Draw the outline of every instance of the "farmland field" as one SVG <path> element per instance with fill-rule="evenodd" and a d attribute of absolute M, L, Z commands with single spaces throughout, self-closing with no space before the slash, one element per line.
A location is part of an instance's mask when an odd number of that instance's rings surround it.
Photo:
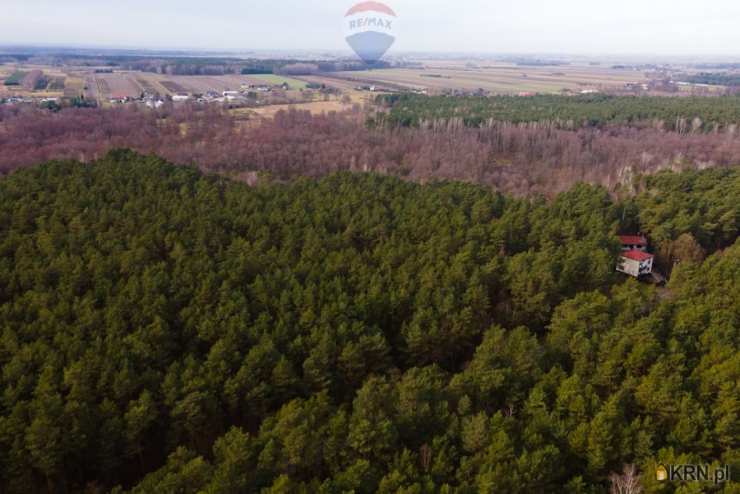
<path fill-rule="evenodd" d="M 183 93 L 188 92 L 186 88 L 175 82 L 170 80 L 164 80 L 159 83 L 171 94 Z"/>
<path fill-rule="evenodd" d="M 245 108 L 232 110 L 233 114 L 239 116 L 256 116 L 265 119 L 273 118 L 279 111 L 287 111 L 291 110 L 302 111 L 307 111 L 315 115 L 333 112 L 339 112 L 351 109 L 354 103 L 344 103 L 338 100 L 331 100 L 329 101 L 320 101 L 304 103 L 270 105 L 257 108 Z"/>
<path fill-rule="evenodd" d="M 142 92 L 142 88 L 135 80 L 133 74 L 121 73 L 115 73 L 113 74 L 96 74 L 95 77 L 100 97 L 105 99 L 110 98 L 114 98 L 139 97 Z"/>
<path fill-rule="evenodd" d="M 136 74 L 136 81 L 141 86 L 144 91 L 154 94 L 167 95 L 173 93 L 163 84 L 164 80 L 160 75 L 145 73 Z"/>
<path fill-rule="evenodd" d="M 308 83 L 324 85 L 330 88 L 334 88 L 340 90 L 342 94 L 350 97 L 353 103 L 363 104 L 372 102 L 378 94 L 378 92 L 372 92 L 357 90 L 358 83 L 348 80 L 327 75 L 321 74 L 322 75 L 305 76 L 301 76 L 302 80 Z"/>
<path fill-rule="evenodd" d="M 83 72 L 79 71 L 70 73 L 54 72 L 48 73 L 49 79 L 48 91 L 55 91 L 68 97 L 74 97 L 82 93 L 89 99 L 95 99 L 103 102 L 112 98 L 138 97 L 144 92 L 163 95 L 171 95 L 179 93 L 202 94 L 212 91 L 219 92 L 241 89 L 243 85 L 278 84 L 286 82 L 295 90 L 306 88 L 307 82 L 298 79 L 275 76 L 264 77 L 259 75 L 187 76 L 167 75 L 137 72 L 94 73 L 90 71 Z M 19 91 L 24 78 L 28 75 L 29 71 L 16 71 L 5 68 L 5 72 L 0 72 L 0 81 L 4 78 L 13 85 L 17 82 Z M 15 91 L 15 85 L 8 90 Z"/>
<path fill-rule="evenodd" d="M 206 93 L 210 91 L 221 92 L 231 90 L 239 90 L 242 84 L 248 84 L 252 83 L 249 78 L 245 76 L 229 75 L 223 76 L 171 76 L 167 77 L 167 81 L 174 84 L 166 84 L 162 80 L 162 84 L 168 87 L 181 87 L 176 92 L 199 93 Z"/>
<path fill-rule="evenodd" d="M 26 76 L 28 72 L 18 71 L 14 71 L 10 76 L 5 79 L 4 84 L 6 86 L 20 86 L 23 80 Z"/>
<path fill-rule="evenodd" d="M 65 77 L 52 77 L 49 82 L 47 88 L 48 91 L 65 91 Z"/>
<path fill-rule="evenodd" d="M 294 89 L 306 88 L 306 82 L 296 79 L 277 76 L 245 75 L 199 76 L 171 76 L 152 74 L 137 74 L 139 81 L 143 86 L 142 79 L 154 87 L 162 87 L 168 94 L 183 93 L 203 94 L 210 91 L 219 92 L 241 89 L 242 85 L 279 84 L 286 82 Z"/>
<path fill-rule="evenodd" d="M 434 91 L 441 91 L 446 89 L 471 91 L 482 89 L 495 93 L 512 94 L 523 92 L 557 93 L 566 90 L 576 92 L 586 89 L 622 88 L 626 83 L 646 82 L 646 77 L 642 72 L 586 66 L 525 67 L 512 65 L 493 65 L 482 67 L 431 67 L 419 69 L 381 69 L 353 72 L 341 72 L 336 75 L 352 81 L 361 81 L 367 83 L 392 84 L 410 88 L 422 88 Z"/>
<path fill-rule="evenodd" d="M 93 101 L 98 99 L 98 92 L 96 80 L 94 75 L 90 74 L 85 77 L 84 83 L 84 87 L 83 91 L 86 99 Z"/>
<path fill-rule="evenodd" d="M 43 71 L 36 69 L 28 72 L 21 83 L 24 89 L 31 92 L 38 91 L 46 89 L 48 84 L 48 80 L 44 75 Z"/>
<path fill-rule="evenodd" d="M 157 89 L 151 81 L 144 79 L 140 77 L 136 79 L 137 83 L 146 91 L 151 92 L 155 92 L 158 90 Z"/>
<path fill-rule="evenodd" d="M 211 91 L 219 92 L 238 89 L 239 85 L 225 80 L 220 76 L 177 76 L 171 78 L 174 82 L 184 88 L 183 92 L 200 93 Z"/>
<path fill-rule="evenodd" d="M 323 85 L 345 91 L 354 91 L 357 85 L 358 84 L 343 78 L 320 74 L 321 75 L 301 76 L 300 77 L 304 82 Z"/>
<path fill-rule="evenodd" d="M 262 75 L 254 75 L 249 77 L 254 79 L 264 84 L 276 85 L 280 85 L 286 83 L 291 86 L 292 89 L 305 89 L 308 84 L 304 81 L 293 78 L 270 74 L 266 74 Z"/>
<path fill-rule="evenodd" d="M 64 97 L 70 98 L 74 98 L 78 97 L 83 93 L 84 81 L 79 77 L 69 77 L 65 80 L 64 91 Z"/>

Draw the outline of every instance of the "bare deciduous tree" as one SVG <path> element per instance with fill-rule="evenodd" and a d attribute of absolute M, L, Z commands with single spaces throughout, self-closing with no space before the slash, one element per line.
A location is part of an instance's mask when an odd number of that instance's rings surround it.
<path fill-rule="evenodd" d="M 107 109 L 67 109 L 54 113 L 30 107 L 0 106 L 0 173 L 52 159 L 74 159 L 89 161 L 102 157 L 109 149 L 125 147 L 144 153 L 155 153 L 176 164 L 197 164 L 203 169 L 237 176 L 246 172 L 268 172 L 280 180 L 299 176 L 317 176 L 340 170 L 358 170 L 394 174 L 415 180 L 450 179 L 480 183 L 517 195 L 537 194 L 554 195 L 581 181 L 602 185 L 612 190 L 639 174 L 646 174 L 676 164 L 686 164 L 723 166 L 740 162 L 740 136 L 716 133 L 682 135 L 657 129 L 613 126 L 601 129 L 562 130 L 538 124 L 520 125 L 492 122 L 481 128 L 437 124 L 422 128 L 375 128 L 365 125 L 365 114 L 351 112 L 313 115 L 305 111 L 281 111 L 272 119 L 257 123 L 237 121 L 231 113 L 215 106 L 166 105 L 156 112 L 130 107 Z"/>
<path fill-rule="evenodd" d="M 643 491 L 640 481 L 640 477 L 634 464 L 628 464 L 630 465 L 625 465 L 621 474 L 616 473 L 612 473 L 609 478 L 611 483 L 610 494 L 641 494 Z"/>

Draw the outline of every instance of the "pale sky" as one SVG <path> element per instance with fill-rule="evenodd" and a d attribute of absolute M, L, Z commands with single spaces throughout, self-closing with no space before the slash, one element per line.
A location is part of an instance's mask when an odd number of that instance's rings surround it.
<path fill-rule="evenodd" d="M 387 0 L 386 4 L 398 13 L 397 42 L 389 53 L 410 51 L 449 52 L 677 55 L 740 55 L 740 0 L 715 0 L 709 3 L 690 0 L 450 0 Z M 214 1 L 166 0 L 0 0 L 0 44 L 62 45 L 165 49 L 246 50 L 345 49 L 341 22 L 346 10 L 356 2 L 341 0 L 220 0 Z"/>

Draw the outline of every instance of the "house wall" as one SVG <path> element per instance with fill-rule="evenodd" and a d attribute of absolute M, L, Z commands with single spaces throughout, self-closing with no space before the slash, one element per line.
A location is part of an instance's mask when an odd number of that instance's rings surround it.
<path fill-rule="evenodd" d="M 617 271 L 636 277 L 638 277 L 640 273 L 640 262 L 636 261 L 622 257 L 620 259 L 620 265 L 617 267 Z"/>
<path fill-rule="evenodd" d="M 649 274 L 652 272 L 653 264 L 653 258 L 651 258 L 641 263 L 640 264 L 640 274 Z"/>
<path fill-rule="evenodd" d="M 617 271 L 627 274 L 634 277 L 638 277 L 641 275 L 646 275 L 652 273 L 653 263 L 653 257 L 642 262 L 637 261 L 623 257 L 620 257 L 620 264 L 617 268 Z"/>

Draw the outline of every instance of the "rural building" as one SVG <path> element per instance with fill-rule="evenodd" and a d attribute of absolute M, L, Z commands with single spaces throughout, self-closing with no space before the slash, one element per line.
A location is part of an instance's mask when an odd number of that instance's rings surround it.
<path fill-rule="evenodd" d="M 647 250 L 648 242 L 646 237 L 642 235 L 620 235 L 620 240 L 622 247 L 622 251 L 639 250 L 645 253 Z"/>
<path fill-rule="evenodd" d="M 129 98 L 125 93 L 115 92 L 110 95 L 109 102 L 112 104 L 124 104 L 128 102 Z"/>
<path fill-rule="evenodd" d="M 188 101 L 190 98 L 190 96 L 186 94 L 177 94 L 172 96 L 172 100 L 175 102 L 179 102 Z"/>
<path fill-rule="evenodd" d="M 617 268 L 617 271 L 624 273 L 637 278 L 644 276 L 652 275 L 654 258 L 652 254 L 647 253 L 648 241 L 643 235 L 624 235 L 619 237 L 622 245 L 622 251 Z"/>
<path fill-rule="evenodd" d="M 637 250 L 632 250 L 623 253 L 620 258 L 620 263 L 617 268 L 617 271 L 624 273 L 637 278 L 641 276 L 646 276 L 652 274 L 654 255 Z"/>
<path fill-rule="evenodd" d="M 240 101 L 242 102 L 247 100 L 242 95 L 237 93 L 236 95 L 231 94 L 225 95 L 223 99 L 230 102 L 236 101 Z"/>

